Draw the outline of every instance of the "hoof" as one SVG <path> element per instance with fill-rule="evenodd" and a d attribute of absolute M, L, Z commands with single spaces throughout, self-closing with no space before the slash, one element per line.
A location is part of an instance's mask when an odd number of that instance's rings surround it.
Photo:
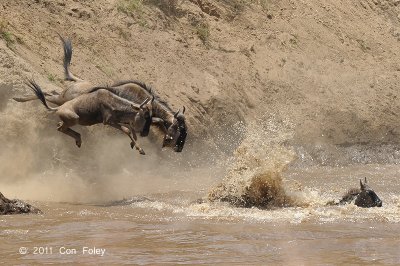
<path fill-rule="evenodd" d="M 130 143 L 131 149 L 133 149 L 135 145 L 134 144 L 133 142 Z"/>
<path fill-rule="evenodd" d="M 81 141 L 76 141 L 76 144 L 79 149 L 81 146 Z"/>
<path fill-rule="evenodd" d="M 145 153 L 143 149 L 140 149 L 139 152 L 141 155 L 145 155 Z"/>

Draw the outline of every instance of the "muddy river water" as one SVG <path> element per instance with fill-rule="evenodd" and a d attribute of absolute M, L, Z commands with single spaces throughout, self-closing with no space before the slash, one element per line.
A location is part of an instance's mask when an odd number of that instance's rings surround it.
<path fill-rule="evenodd" d="M 26 215 L 4 216 L 0 218 L 0 239 L 1 261 L 4 265 L 45 264 L 49 263 L 64 264 L 78 263 L 97 264 L 165 264 L 286 265 L 358 265 L 400 265 L 400 166 L 394 165 L 360 165 L 347 167 L 313 167 L 287 170 L 284 175 L 284 183 L 287 191 L 309 201 L 309 206 L 268 210 L 235 208 L 222 203 L 194 203 L 197 198 L 204 196 L 204 192 L 196 190 L 174 191 L 137 196 L 128 200 L 126 205 L 110 206 L 104 203 L 86 204 L 43 202 L 31 202 L 43 210 L 44 215 Z M 383 207 L 366 209 L 351 206 L 325 206 L 326 201 L 338 199 L 347 189 L 358 185 L 358 179 L 367 176 L 370 185 L 383 201 Z"/>

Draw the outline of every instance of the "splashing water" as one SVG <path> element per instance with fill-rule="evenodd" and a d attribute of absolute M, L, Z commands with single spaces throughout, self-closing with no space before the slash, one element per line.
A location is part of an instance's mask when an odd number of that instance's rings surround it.
<path fill-rule="evenodd" d="M 250 207 L 254 206 L 262 208 L 289 206 L 297 205 L 296 200 L 289 196 L 284 189 L 281 175 L 286 168 L 295 158 L 295 154 L 293 150 L 285 146 L 285 142 L 292 137 L 292 124 L 286 120 L 280 120 L 275 117 L 258 120 L 248 126 L 245 134 L 245 138 L 234 153 L 234 160 L 230 170 L 221 183 L 209 192 L 208 199 L 211 201 L 226 201 L 231 203 L 235 206 L 246 207 Z"/>

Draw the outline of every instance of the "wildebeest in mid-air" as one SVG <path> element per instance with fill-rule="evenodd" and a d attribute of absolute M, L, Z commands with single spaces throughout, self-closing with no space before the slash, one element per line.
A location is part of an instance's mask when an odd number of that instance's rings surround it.
<path fill-rule="evenodd" d="M 142 82 L 135 80 L 130 80 L 126 81 L 120 81 L 115 83 L 110 87 L 102 87 L 105 89 L 123 98 L 133 102 L 141 102 L 148 98 L 155 98 L 152 102 L 153 116 L 152 123 L 164 133 L 163 147 L 171 147 L 177 152 L 182 152 L 187 136 L 187 130 L 184 113 L 186 108 L 184 107 L 176 112 L 172 110 L 168 103 L 155 94 L 151 87 Z M 63 43 L 64 53 L 64 58 L 63 62 L 65 79 L 74 83 L 65 89 L 61 94 L 55 92 L 49 93 L 43 93 L 47 101 L 59 105 L 61 105 L 83 94 L 89 93 L 97 89 L 89 82 L 81 79 L 72 74 L 69 68 L 72 57 L 72 45 L 69 39 L 65 40 L 60 36 Z M 14 101 L 23 102 L 37 99 L 36 96 L 29 95 L 21 97 L 14 97 Z M 141 136 L 147 136 L 150 128 L 146 126 L 140 133 Z"/>

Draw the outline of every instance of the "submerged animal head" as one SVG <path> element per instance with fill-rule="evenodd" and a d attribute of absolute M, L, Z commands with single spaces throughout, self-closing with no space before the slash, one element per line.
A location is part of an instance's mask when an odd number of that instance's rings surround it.
<path fill-rule="evenodd" d="M 148 97 L 143 103 L 140 104 L 138 113 L 137 114 L 135 118 L 135 124 L 140 133 L 141 136 L 146 136 L 149 134 L 150 126 L 152 122 L 153 111 L 152 108 L 152 104 L 154 100 L 154 95 L 151 101 Z"/>
<path fill-rule="evenodd" d="M 187 131 L 184 114 L 185 110 L 184 106 L 182 110 L 183 111 L 179 110 L 174 114 L 173 123 L 168 127 L 166 135 L 164 137 L 163 143 L 162 147 L 173 147 L 174 151 L 177 152 L 181 152 L 183 149 L 187 135 Z"/>
<path fill-rule="evenodd" d="M 375 192 L 368 186 L 366 176 L 364 182 L 364 184 L 360 178 L 360 192 L 357 196 L 355 201 L 355 205 L 359 207 L 369 208 L 370 207 L 382 207 L 382 202 Z"/>

